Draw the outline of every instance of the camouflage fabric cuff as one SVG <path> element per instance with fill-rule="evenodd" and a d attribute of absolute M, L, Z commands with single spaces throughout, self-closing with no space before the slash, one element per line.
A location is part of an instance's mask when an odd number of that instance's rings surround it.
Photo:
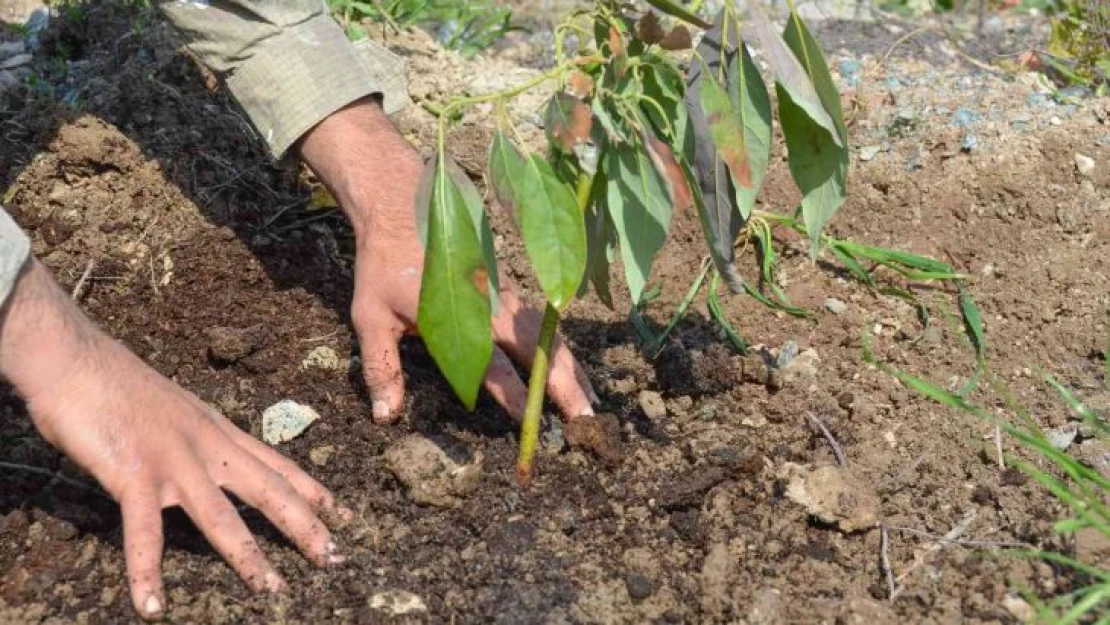
<path fill-rule="evenodd" d="M 30 248 L 29 240 L 19 227 L 1 207 L 0 210 L 0 307 L 5 302 L 13 289 L 15 282 L 19 275 L 29 256 Z"/>
<path fill-rule="evenodd" d="M 276 159 L 281 160 L 301 136 L 332 113 L 356 100 L 369 95 L 380 95 L 385 113 L 396 113 L 407 104 L 404 61 L 376 43 L 366 40 L 352 44 L 335 21 L 327 15 L 322 15 L 283 30 L 280 35 L 267 39 L 251 58 L 237 68 L 227 81 L 228 87 L 249 116 Z"/>

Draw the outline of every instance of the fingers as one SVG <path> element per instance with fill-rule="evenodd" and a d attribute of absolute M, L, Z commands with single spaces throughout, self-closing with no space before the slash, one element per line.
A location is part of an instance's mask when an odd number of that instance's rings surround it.
<path fill-rule="evenodd" d="M 337 503 L 333 494 L 326 488 L 299 468 L 296 464 L 268 445 L 237 428 L 231 422 L 224 420 L 225 431 L 229 434 L 235 443 L 280 475 L 328 526 L 338 529 L 353 519 L 355 514 L 352 510 Z"/>
<path fill-rule="evenodd" d="M 594 414 L 592 403 L 596 401 L 596 395 L 589 382 L 584 370 L 558 336 L 554 343 L 547 388 L 548 395 L 568 419 Z M 498 345 L 521 366 L 531 366 L 540 330 L 542 315 L 536 310 L 524 305 L 515 291 L 503 290 L 502 303 L 499 313 L 493 322 L 493 332 Z"/>
<path fill-rule="evenodd" d="M 161 513 L 162 507 L 157 497 L 151 491 L 125 496 L 121 501 L 124 535 L 124 551 L 132 602 L 138 613 L 147 619 L 157 618 L 162 614 L 166 605 L 162 587 L 161 572 L 161 559 L 164 545 Z"/>
<path fill-rule="evenodd" d="M 390 314 L 386 313 L 377 318 L 357 325 L 364 377 L 372 402 L 372 412 L 374 421 L 381 424 L 395 421 L 399 415 L 404 399 L 404 384 L 398 347 L 398 343 L 403 333 L 403 328 Z"/>
<path fill-rule="evenodd" d="M 183 483 L 188 483 L 188 488 L 183 488 L 181 505 L 216 551 L 221 555 L 253 591 L 283 591 L 287 585 L 268 562 L 235 508 L 221 490 L 204 473 L 196 475 L 183 476 Z"/>
<path fill-rule="evenodd" d="M 520 421 L 523 417 L 527 400 L 527 389 L 517 373 L 512 362 L 505 352 L 499 348 L 495 347 L 488 367 L 484 384 L 486 389 L 491 395 L 510 415 L 515 421 Z"/>
<path fill-rule="evenodd" d="M 227 471 L 232 478 L 224 485 L 251 506 L 259 510 L 311 560 L 321 567 L 340 564 L 346 559 L 337 553 L 337 548 L 329 532 L 308 503 L 281 474 L 250 454 L 242 454 L 228 464 Z"/>

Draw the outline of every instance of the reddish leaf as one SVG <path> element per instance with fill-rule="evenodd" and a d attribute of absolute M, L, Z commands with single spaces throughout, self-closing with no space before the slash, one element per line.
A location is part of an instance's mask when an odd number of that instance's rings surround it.
<path fill-rule="evenodd" d="M 609 31 L 609 45 L 612 56 L 617 57 L 625 55 L 625 44 L 624 39 L 619 29 L 615 25 L 611 25 Z"/>
<path fill-rule="evenodd" d="M 692 36 L 688 28 L 680 24 L 664 36 L 659 42 L 660 47 L 666 50 L 674 51 L 687 50 L 693 47 L 693 43 Z"/>
<path fill-rule="evenodd" d="M 752 176 L 745 136 L 740 116 L 735 111 L 729 95 L 725 89 L 713 76 L 706 72 L 699 93 L 700 102 L 705 115 L 712 140 L 719 156 L 728 167 L 735 185 L 740 188 L 750 189 L 753 185 Z"/>
<path fill-rule="evenodd" d="M 567 92 L 574 97 L 584 100 L 592 96 L 594 89 L 594 82 L 590 75 L 581 71 L 575 70 L 569 75 L 567 86 Z"/>
<path fill-rule="evenodd" d="M 651 132 L 645 132 L 643 136 L 645 146 L 654 166 L 661 176 L 666 186 L 672 202 L 673 208 L 677 211 L 690 209 L 694 203 L 692 193 L 685 175 L 670 147 Z"/>
<path fill-rule="evenodd" d="M 545 122 L 549 140 L 554 145 L 568 153 L 573 153 L 575 146 L 589 140 L 592 123 L 592 113 L 590 108 L 581 100 L 567 93 L 560 92 L 555 94 L 549 102 Z"/>
<path fill-rule="evenodd" d="M 637 23 L 637 32 L 640 38 L 645 44 L 650 45 L 660 42 L 667 34 L 655 13 L 648 10 Z"/>

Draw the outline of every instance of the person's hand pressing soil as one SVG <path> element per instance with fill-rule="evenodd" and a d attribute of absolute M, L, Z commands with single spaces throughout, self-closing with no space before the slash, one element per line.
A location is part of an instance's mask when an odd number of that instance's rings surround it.
<path fill-rule="evenodd" d="M 30 259 L 0 315 L 0 372 L 25 399 L 32 418 L 41 435 L 94 476 L 123 509 L 124 545 L 132 602 L 144 618 L 159 617 L 167 607 L 160 574 L 163 547 L 162 508 L 181 506 L 209 541 L 253 590 L 281 591 L 286 583 L 267 561 L 223 488 L 262 512 L 316 564 L 322 567 L 344 562 L 322 518 L 334 525 L 350 519 L 354 513 L 338 505 L 330 492 L 274 450 L 239 429 L 192 394 L 157 373 L 128 350 L 95 327 L 64 294 L 37 260 Z"/>

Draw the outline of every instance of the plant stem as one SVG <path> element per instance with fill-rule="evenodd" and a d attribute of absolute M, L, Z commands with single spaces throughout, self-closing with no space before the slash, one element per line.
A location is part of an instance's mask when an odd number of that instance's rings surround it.
<path fill-rule="evenodd" d="M 522 424 L 520 445 L 517 466 L 517 475 L 519 484 L 526 489 L 530 485 L 532 474 L 532 462 L 537 445 L 550 361 L 551 350 L 560 315 L 558 310 L 548 302 L 543 318 L 537 347 L 531 368 L 525 414 Z"/>
<path fill-rule="evenodd" d="M 523 488 L 530 487 L 532 476 L 532 463 L 537 445 L 548 376 L 552 347 L 556 331 L 560 318 L 560 311 L 547 302 L 542 320 L 540 333 L 530 373 L 526 407 L 521 428 L 517 467 L 518 484 Z M 579 209 L 584 213 L 588 205 L 593 185 L 594 176 L 584 171 L 579 174 L 576 191 L 576 197 Z"/>

